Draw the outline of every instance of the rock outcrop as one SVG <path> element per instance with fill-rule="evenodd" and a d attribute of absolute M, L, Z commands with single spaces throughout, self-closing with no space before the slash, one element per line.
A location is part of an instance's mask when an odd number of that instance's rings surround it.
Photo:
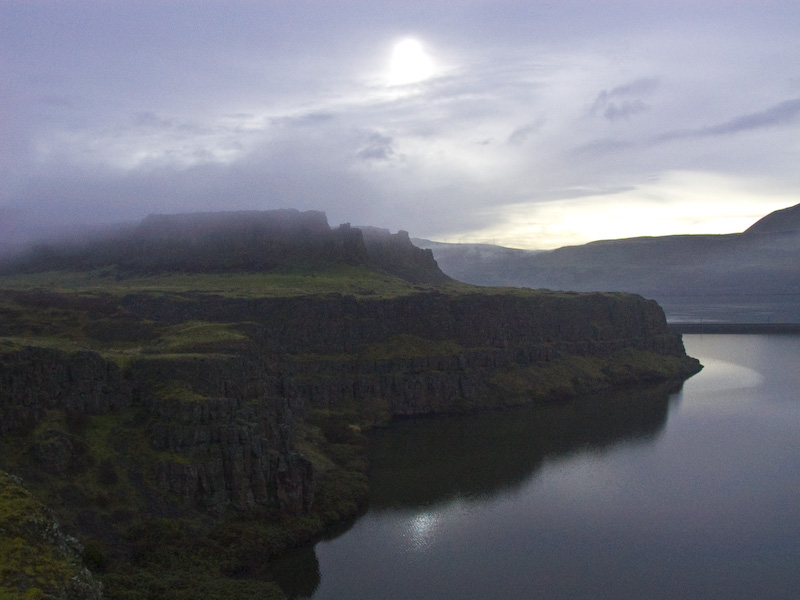
<path fill-rule="evenodd" d="M 102 587 L 84 565 L 81 556 L 83 548 L 77 539 L 64 533 L 51 511 L 31 496 L 19 478 L 0 470 L 0 550 L 0 598 L 11 600 L 30 598 L 47 598 L 69 600 L 100 600 L 103 596 Z"/>
<path fill-rule="evenodd" d="M 155 450 L 176 455 L 178 460 L 157 462 L 156 468 L 158 481 L 162 489 L 177 494 L 186 504 L 197 504 L 214 514 L 222 514 L 229 505 L 244 512 L 259 507 L 273 507 L 283 515 L 302 515 L 310 509 L 313 501 L 315 478 L 312 463 L 296 449 L 296 422 L 286 399 L 262 398 L 244 402 L 231 397 L 191 402 L 152 400 L 147 413 L 156 417 L 148 429 Z"/>
<path fill-rule="evenodd" d="M 181 360 L 145 360 L 131 366 L 124 375 L 117 365 L 92 352 L 68 353 L 44 348 L 23 348 L 3 353 L 0 365 L 0 434 L 24 433 L 40 426 L 30 444 L 35 467 L 54 476 L 65 476 L 84 467 L 87 451 L 81 436 L 69 431 L 69 425 L 90 416 L 125 415 L 131 429 L 144 428 L 153 455 L 150 462 L 163 493 L 175 493 L 186 503 L 220 515 L 230 506 L 241 511 L 265 506 L 286 514 L 302 514 L 312 506 L 314 490 L 314 472 L 311 463 L 296 448 L 295 430 L 302 405 L 299 399 L 273 395 L 286 389 L 281 376 L 273 376 L 259 361 L 192 358 Z M 52 411 L 59 415 L 51 426 L 42 423 L 48 418 L 53 421 Z M 171 382 L 172 388 L 164 390 L 163 382 Z"/>
<path fill-rule="evenodd" d="M 451 280 L 439 268 L 434 258 L 431 250 L 418 248 L 411 242 L 408 232 L 402 230 L 392 235 L 389 230 L 371 227 L 360 226 L 356 229 L 361 231 L 368 259 L 368 263 L 379 270 L 399 277 L 405 280 L 425 284 L 434 284 L 441 283 Z M 348 225 L 340 226 L 339 231 L 347 230 Z"/>
<path fill-rule="evenodd" d="M 131 404 L 131 388 L 116 365 L 105 360 L 94 352 L 77 352 L 68 354 L 52 349 L 32 347 L 23 347 L 18 352 L 2 352 L 0 366 L 0 434 L 15 430 L 32 428 L 41 420 L 46 410 L 58 408 L 65 411 L 68 415 L 102 415 L 110 411 L 124 409 Z"/>

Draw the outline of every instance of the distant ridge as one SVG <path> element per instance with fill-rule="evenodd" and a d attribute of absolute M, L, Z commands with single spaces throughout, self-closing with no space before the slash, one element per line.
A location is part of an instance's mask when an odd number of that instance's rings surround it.
<path fill-rule="evenodd" d="M 743 233 L 722 235 L 684 235 L 606 240 L 548 251 L 524 251 L 498 247 L 437 243 L 418 240 L 419 245 L 430 248 L 443 271 L 457 280 L 479 285 L 512 286 L 577 291 L 622 291 L 636 293 L 655 299 L 662 305 L 671 321 L 711 321 L 771 323 L 800 322 L 800 204 L 767 215 Z"/>

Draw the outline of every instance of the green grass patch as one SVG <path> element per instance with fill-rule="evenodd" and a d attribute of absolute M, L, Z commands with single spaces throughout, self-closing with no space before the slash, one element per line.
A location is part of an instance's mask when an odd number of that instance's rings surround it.
<path fill-rule="evenodd" d="M 17 351 L 25 347 L 34 347 L 58 350 L 68 353 L 91 349 L 86 345 L 67 338 L 55 337 L 27 336 L 8 336 L 0 338 L 0 353 Z"/>
<path fill-rule="evenodd" d="M 71 580 L 85 580 L 79 556 L 64 545 L 52 516 L 16 479 L 0 470 L 0 599 L 11 600 L 32 598 L 51 599 L 62 597 Z"/>
<path fill-rule="evenodd" d="M 248 337 L 242 332 L 236 328 L 236 324 L 226 323 L 214 323 L 189 321 L 169 328 L 160 335 L 156 344 L 150 346 L 147 350 L 152 351 L 157 348 L 161 354 L 186 354 L 216 347 L 228 347 L 234 344 L 247 341 Z"/>
<path fill-rule="evenodd" d="M 187 382 L 176 380 L 171 380 L 158 385 L 154 390 L 156 395 L 163 400 L 172 401 L 176 401 L 184 403 L 201 403 L 206 401 L 206 397 L 191 390 Z"/>
<path fill-rule="evenodd" d="M 0 289 L 27 291 L 45 290 L 58 293 L 109 294 L 117 297 L 137 293 L 174 294 L 194 293 L 211 294 L 242 298 L 284 297 L 338 293 L 369 297 L 395 297 L 423 291 L 429 288 L 422 288 L 399 278 L 372 270 L 363 266 L 339 266 L 321 271 L 290 273 L 170 273 L 155 275 L 123 276 L 110 269 L 83 272 L 77 271 L 53 271 L 38 273 L 0 276 Z"/>

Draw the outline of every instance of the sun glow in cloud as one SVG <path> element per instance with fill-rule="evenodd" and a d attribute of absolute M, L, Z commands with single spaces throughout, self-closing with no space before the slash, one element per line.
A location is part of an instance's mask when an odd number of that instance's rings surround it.
<path fill-rule="evenodd" d="M 426 51 L 421 42 L 412 38 L 408 38 L 395 43 L 392 52 L 388 77 L 388 83 L 391 87 L 416 83 L 429 79 L 434 75 L 436 69 L 433 61 Z"/>
<path fill-rule="evenodd" d="M 536 249 L 551 249 L 563 246 L 583 244 L 595 240 L 682 234 L 717 234 L 740 233 L 769 212 L 796 204 L 796 196 L 783 190 L 773 189 L 765 182 L 709 173 L 676 171 L 667 173 L 657 180 L 615 194 L 588 193 L 576 198 L 566 198 L 553 202 L 534 202 L 502 207 L 503 221 L 491 228 L 462 234 L 454 241 L 496 244 L 509 247 Z"/>

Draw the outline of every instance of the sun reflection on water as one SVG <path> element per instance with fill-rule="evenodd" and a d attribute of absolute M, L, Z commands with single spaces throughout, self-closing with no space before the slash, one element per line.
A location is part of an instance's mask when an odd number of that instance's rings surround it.
<path fill-rule="evenodd" d="M 434 543 L 438 526 L 439 519 L 435 514 L 428 512 L 417 514 L 408 521 L 404 528 L 403 536 L 407 541 L 407 550 L 416 553 L 426 553 Z"/>

